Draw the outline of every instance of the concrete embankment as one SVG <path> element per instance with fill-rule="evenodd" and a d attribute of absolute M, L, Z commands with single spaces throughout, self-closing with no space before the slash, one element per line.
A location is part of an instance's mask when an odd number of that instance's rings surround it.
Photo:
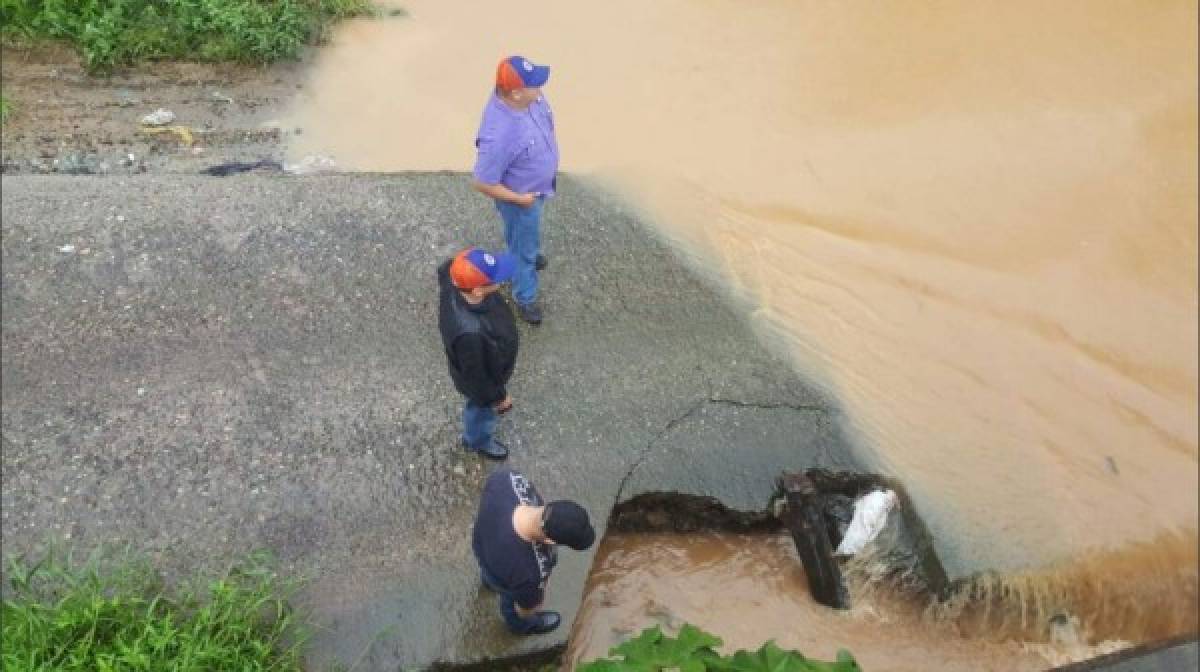
<path fill-rule="evenodd" d="M 84 548 L 105 541 L 128 541 L 174 571 L 222 564 L 253 548 L 273 548 L 285 570 L 312 577 L 303 597 L 320 625 L 311 651 L 316 670 L 335 661 L 369 670 L 422 666 L 436 660 L 466 662 L 539 650 L 563 643 L 568 629 L 543 638 L 516 639 L 503 632 L 491 594 L 480 589 L 468 542 L 479 486 L 490 466 L 456 449 L 460 401 L 448 381 L 435 325 L 435 264 L 465 244 L 499 245 L 502 240 L 494 211 L 459 174 L 293 177 L 150 176 L 134 178 L 4 177 L 3 182 L 3 531 L 7 553 L 32 550 L 51 533 Z M 548 322 L 522 332 L 522 351 L 512 392 L 518 404 L 499 429 L 514 451 L 510 463 L 526 471 L 549 498 L 577 497 L 603 525 L 615 500 L 645 491 L 676 490 L 717 496 L 734 508 L 760 510 L 780 469 L 852 465 L 836 409 L 762 346 L 717 290 L 697 277 L 627 209 L 600 190 L 566 177 L 543 226 L 550 267 L 543 277 Z M 569 620 L 576 611 L 591 555 L 562 552 L 548 602 Z"/>

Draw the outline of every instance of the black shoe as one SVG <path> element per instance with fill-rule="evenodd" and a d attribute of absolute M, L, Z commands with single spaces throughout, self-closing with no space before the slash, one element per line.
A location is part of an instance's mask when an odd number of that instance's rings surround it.
<path fill-rule="evenodd" d="M 535 270 L 540 271 L 545 270 L 548 264 L 547 258 L 541 254 L 537 254 L 535 262 Z"/>
<path fill-rule="evenodd" d="M 489 443 L 482 447 L 478 448 L 469 446 L 464 438 L 460 438 L 460 444 L 464 450 L 471 452 L 475 452 L 487 458 L 497 460 L 503 460 L 508 457 L 509 451 L 506 445 L 499 441 L 493 438 Z"/>
<path fill-rule="evenodd" d="M 541 308 L 536 304 L 518 304 L 518 315 L 525 321 L 533 325 L 539 325 L 543 320 L 543 316 Z"/>
<path fill-rule="evenodd" d="M 542 611 L 535 614 L 531 619 L 538 623 L 523 634 L 543 634 L 548 633 L 558 628 L 561 622 L 561 617 L 559 613 L 554 611 Z"/>

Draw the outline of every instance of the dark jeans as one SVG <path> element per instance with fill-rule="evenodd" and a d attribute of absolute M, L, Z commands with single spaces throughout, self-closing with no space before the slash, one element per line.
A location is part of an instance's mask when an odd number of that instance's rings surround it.
<path fill-rule="evenodd" d="M 502 588 L 497 580 L 481 564 L 481 577 L 484 584 L 499 595 L 499 605 L 502 618 L 510 630 L 516 634 L 530 634 L 535 627 L 539 624 L 539 620 L 534 618 L 526 619 L 517 614 L 515 601 L 511 593 Z"/>
<path fill-rule="evenodd" d="M 488 445 L 492 440 L 495 427 L 498 419 L 498 415 L 491 405 L 480 405 L 467 398 L 463 412 L 463 437 L 470 448 L 478 449 Z"/>

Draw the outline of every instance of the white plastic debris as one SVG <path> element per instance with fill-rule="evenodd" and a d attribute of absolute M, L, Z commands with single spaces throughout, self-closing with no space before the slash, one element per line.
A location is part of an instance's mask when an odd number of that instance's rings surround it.
<path fill-rule="evenodd" d="M 75 253 L 76 247 L 72 244 L 66 244 L 59 248 L 60 252 L 66 254 Z"/>
<path fill-rule="evenodd" d="M 176 119 L 176 115 L 170 110 L 163 108 L 159 108 L 154 112 L 142 117 L 141 122 L 143 125 L 156 126 L 163 126 L 171 123 Z"/>
<path fill-rule="evenodd" d="M 878 490 L 868 493 L 855 501 L 853 517 L 835 553 L 836 555 L 849 556 L 857 554 L 882 531 L 886 524 L 888 514 L 897 502 L 897 495 L 892 490 Z"/>
<path fill-rule="evenodd" d="M 1079 646 L 1087 642 L 1081 635 L 1080 621 L 1077 616 L 1059 613 L 1050 619 L 1050 630 L 1051 642 L 1060 646 Z"/>
<path fill-rule="evenodd" d="M 319 155 L 310 155 L 305 157 L 297 163 L 292 163 L 284 162 L 283 166 L 283 170 L 288 173 L 298 175 L 302 175 L 334 171 L 337 167 L 336 162 L 331 158 Z"/>

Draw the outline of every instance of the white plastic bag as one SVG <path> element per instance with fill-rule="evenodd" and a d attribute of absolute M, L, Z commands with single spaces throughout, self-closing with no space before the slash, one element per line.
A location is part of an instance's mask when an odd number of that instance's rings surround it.
<path fill-rule="evenodd" d="M 176 119 L 176 115 L 171 111 L 164 108 L 159 108 L 153 112 L 142 117 L 141 124 L 149 126 L 164 126 L 171 123 Z"/>
<path fill-rule="evenodd" d="M 853 517 L 835 554 L 845 556 L 856 555 L 868 543 L 876 538 L 886 524 L 888 514 L 897 502 L 897 495 L 891 490 L 881 491 L 877 490 L 869 493 L 855 501 Z"/>
<path fill-rule="evenodd" d="M 305 157 L 297 163 L 292 163 L 284 162 L 283 167 L 284 172 L 296 175 L 305 175 L 337 171 L 337 164 L 333 159 L 325 156 L 317 155 L 310 155 Z"/>

